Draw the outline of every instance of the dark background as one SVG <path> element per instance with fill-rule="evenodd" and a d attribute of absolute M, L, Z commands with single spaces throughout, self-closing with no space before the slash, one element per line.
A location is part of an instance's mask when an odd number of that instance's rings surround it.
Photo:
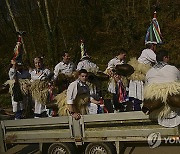
<path fill-rule="evenodd" d="M 115 56 L 118 49 L 125 48 L 128 52 L 128 58 L 139 55 L 144 47 L 144 40 L 147 29 L 153 16 L 153 13 L 156 8 L 157 12 L 157 17 L 163 37 L 164 44 L 158 47 L 158 49 L 163 48 L 170 51 L 171 64 L 180 65 L 180 57 L 178 53 L 180 48 L 180 0 L 0 0 L 0 73 L 0 83 L 2 83 L 8 79 L 8 73 L 10 61 L 13 55 L 13 51 L 17 40 L 16 29 L 26 31 L 26 35 L 23 37 L 26 53 L 23 57 L 25 65 L 32 65 L 33 59 L 36 55 L 43 55 L 45 58 L 45 64 L 52 70 L 61 58 L 61 53 L 65 50 L 71 53 L 72 59 L 76 64 L 80 58 L 80 40 L 82 37 L 85 41 L 86 48 L 93 61 L 97 63 L 101 70 L 105 69 L 107 62 Z M 11 10 L 17 25 L 15 28 L 7 6 L 7 2 L 9 2 Z M 46 7 L 48 9 L 49 15 L 48 15 Z M 45 1 L 47 1 L 47 5 L 45 5 Z"/>

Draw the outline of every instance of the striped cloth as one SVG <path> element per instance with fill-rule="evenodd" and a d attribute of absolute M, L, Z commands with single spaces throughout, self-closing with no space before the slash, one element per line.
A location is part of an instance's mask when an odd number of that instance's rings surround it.
<path fill-rule="evenodd" d="M 14 60 L 18 63 L 22 63 L 22 39 L 21 35 L 18 35 L 18 40 L 14 49 L 14 53 L 13 60 Z"/>
<path fill-rule="evenodd" d="M 158 22 L 156 18 L 156 12 L 154 12 L 154 17 L 151 22 L 146 34 L 145 39 L 145 44 L 152 43 L 162 44 L 162 36 Z"/>

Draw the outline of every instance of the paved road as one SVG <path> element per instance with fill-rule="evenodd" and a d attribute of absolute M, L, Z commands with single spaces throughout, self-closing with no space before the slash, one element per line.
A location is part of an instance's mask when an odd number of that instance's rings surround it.
<path fill-rule="evenodd" d="M 126 149 L 125 154 L 179 154 L 180 152 L 180 146 L 172 146 L 174 147 L 166 146 L 168 147 L 162 146 L 164 147 L 158 147 L 154 149 L 152 149 L 148 147 L 136 147 L 133 151 L 131 147 L 129 147 Z M 7 154 L 40 154 L 39 150 L 38 149 L 38 144 L 29 145 L 25 144 L 21 145 L 17 145 L 15 146 L 9 150 L 8 150 Z"/>
<path fill-rule="evenodd" d="M 32 145 L 24 144 L 20 144 L 22 145 L 17 145 L 7 151 L 6 154 L 40 154 L 39 149 L 39 145 L 37 144 L 30 144 Z"/>

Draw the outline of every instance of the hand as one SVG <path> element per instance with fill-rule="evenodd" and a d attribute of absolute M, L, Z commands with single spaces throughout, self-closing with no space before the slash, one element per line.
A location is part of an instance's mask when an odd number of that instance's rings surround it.
<path fill-rule="evenodd" d="M 117 74 L 115 74 L 114 77 L 114 78 L 117 83 L 120 79 L 121 81 L 121 76 Z"/>
<path fill-rule="evenodd" d="M 100 105 L 101 103 L 101 101 L 96 101 L 96 103 L 94 104 Z"/>
<path fill-rule="evenodd" d="M 81 114 L 79 113 L 75 113 L 71 115 L 73 116 L 72 117 L 76 119 L 74 120 L 79 120 L 81 118 Z"/>
<path fill-rule="evenodd" d="M 16 61 L 15 60 L 11 60 L 11 64 L 14 65 L 16 64 Z"/>
<path fill-rule="evenodd" d="M 113 77 L 114 73 L 112 70 L 113 69 L 109 69 L 108 68 L 107 73 L 110 77 Z"/>

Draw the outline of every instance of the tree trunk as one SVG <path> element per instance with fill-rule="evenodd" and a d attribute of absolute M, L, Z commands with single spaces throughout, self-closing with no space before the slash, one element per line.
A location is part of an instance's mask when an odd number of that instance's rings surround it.
<path fill-rule="evenodd" d="M 54 60 L 55 60 L 53 52 L 54 52 L 53 35 L 52 31 L 51 31 L 46 18 L 43 12 L 42 5 L 41 7 L 41 2 L 39 1 L 37 1 L 38 6 L 41 18 L 42 18 L 43 26 L 44 24 L 45 31 L 47 38 L 47 44 L 48 56 L 50 63 L 54 65 Z"/>
<path fill-rule="evenodd" d="M 60 24 L 59 26 L 61 33 L 64 45 L 66 50 L 67 50 L 67 45 L 66 41 L 63 30 Z M 61 20 L 63 16 L 61 11 L 60 10 Z"/>
<path fill-rule="evenodd" d="M 13 24 L 17 33 L 18 31 L 19 33 L 19 29 L 14 16 L 10 6 L 9 0 L 6 0 L 6 5 L 7 5 L 10 16 L 13 22 Z M 25 55 L 27 53 L 26 50 L 23 39 L 22 37 L 22 42 Z"/>
<path fill-rule="evenodd" d="M 32 45 L 32 49 L 34 53 L 35 51 L 35 55 L 37 52 L 36 48 L 33 33 L 34 35 L 33 31 L 32 16 L 32 12 L 31 14 L 32 10 L 30 2 L 30 0 L 26 0 L 26 4 L 24 5 L 26 5 L 27 17 L 29 24 L 28 23 L 29 28 L 31 41 Z M 25 0 L 21 0 L 23 1 Z"/>
<path fill-rule="evenodd" d="M 13 22 L 14 27 L 15 27 L 16 32 L 20 31 L 19 30 L 19 29 L 17 25 L 16 21 L 11 9 L 10 5 L 9 0 L 6 0 L 6 5 L 7 5 L 10 16 Z"/>
<path fill-rule="evenodd" d="M 47 19 L 48 27 L 49 25 L 49 29 L 52 33 L 52 29 L 50 20 L 50 16 L 48 6 L 48 1 L 46 0 L 43 2 L 45 3 L 45 7 Z"/>

